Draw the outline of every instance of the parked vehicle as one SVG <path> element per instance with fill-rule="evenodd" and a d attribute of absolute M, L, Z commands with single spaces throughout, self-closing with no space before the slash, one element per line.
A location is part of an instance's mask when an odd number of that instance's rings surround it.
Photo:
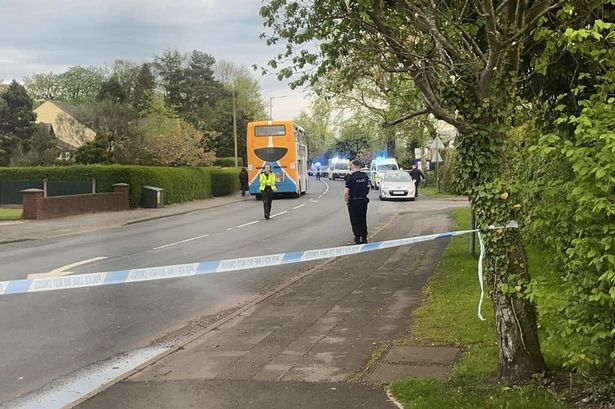
<path fill-rule="evenodd" d="M 369 175 L 371 184 L 373 189 L 379 189 L 382 177 L 384 176 L 385 172 L 392 171 L 399 171 L 399 166 L 394 158 L 389 158 L 385 159 L 376 159 L 371 161 Z"/>
<path fill-rule="evenodd" d="M 389 171 L 384 174 L 381 180 L 379 190 L 379 197 L 381 200 L 394 199 L 402 199 L 414 201 L 415 199 L 415 185 L 414 181 L 410 176 L 408 172 L 402 171 Z"/>
<path fill-rule="evenodd" d="M 328 178 L 331 180 L 340 179 L 344 179 L 350 174 L 351 170 L 351 164 L 349 160 L 343 159 L 337 159 L 335 158 L 330 161 L 328 173 Z"/>

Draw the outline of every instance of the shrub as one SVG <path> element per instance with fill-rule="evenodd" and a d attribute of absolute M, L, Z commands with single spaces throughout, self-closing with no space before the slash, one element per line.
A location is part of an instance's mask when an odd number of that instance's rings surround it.
<path fill-rule="evenodd" d="M 238 175 L 240 170 L 236 168 L 228 169 L 213 169 L 210 169 L 211 175 L 211 186 L 212 192 L 214 197 L 227 195 L 240 189 L 240 185 Z"/>
<path fill-rule="evenodd" d="M 233 157 L 218 157 L 220 158 L 216 158 L 214 162 L 214 166 L 227 167 L 235 167 L 235 158 Z M 240 156 L 238 159 L 238 166 L 241 167 L 243 166 L 243 160 Z"/>
<path fill-rule="evenodd" d="M 0 180 L 27 180 L 47 178 L 51 180 L 87 180 L 95 177 L 97 184 L 97 192 L 104 192 L 112 191 L 112 185 L 119 182 L 128 183 L 130 187 L 130 207 L 135 207 L 140 203 L 142 187 L 148 185 L 160 187 L 165 190 L 165 204 L 169 204 L 212 197 L 212 169 L 199 167 L 179 168 L 113 165 L 76 165 L 74 166 L 52 167 L 28 167 L 20 168 L 16 167 L 0 169 Z M 217 181 L 217 192 L 221 195 L 231 191 L 238 185 L 237 171 L 233 170 L 236 181 L 232 181 L 230 176 Z M 231 185 L 225 189 L 221 184 L 230 183 Z M 223 170 L 214 170 L 220 172 Z"/>

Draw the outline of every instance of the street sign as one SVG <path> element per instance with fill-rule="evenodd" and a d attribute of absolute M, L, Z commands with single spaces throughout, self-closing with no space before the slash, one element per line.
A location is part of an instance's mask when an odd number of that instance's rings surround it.
<path fill-rule="evenodd" d="M 415 159 L 422 159 L 422 149 L 420 148 L 416 148 L 415 147 L 414 152 Z"/>
<path fill-rule="evenodd" d="M 432 158 L 432 162 L 437 162 L 435 163 L 443 162 L 441 155 L 440 156 L 439 151 L 436 151 Z"/>
<path fill-rule="evenodd" d="M 440 139 L 436 136 L 433 140 L 430 145 L 430 149 L 444 149 L 445 147 Z"/>

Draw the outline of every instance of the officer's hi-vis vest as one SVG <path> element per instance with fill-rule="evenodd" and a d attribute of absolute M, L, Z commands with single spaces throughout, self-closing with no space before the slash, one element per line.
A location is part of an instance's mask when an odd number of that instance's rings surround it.
<path fill-rule="evenodd" d="M 276 183 L 276 177 L 272 172 L 268 175 L 263 172 L 263 173 L 260 174 L 259 179 L 260 187 L 260 191 L 264 191 L 266 187 L 266 186 L 270 186 L 273 192 L 277 190 Z"/>

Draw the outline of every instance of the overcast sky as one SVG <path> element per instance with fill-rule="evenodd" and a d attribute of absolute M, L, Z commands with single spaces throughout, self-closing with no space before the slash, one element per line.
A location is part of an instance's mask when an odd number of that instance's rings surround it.
<path fill-rule="evenodd" d="M 96 66 L 111 65 L 115 59 L 125 59 L 139 62 L 147 60 L 169 48 L 175 48 L 185 53 L 197 48 L 218 58 L 249 66 L 256 64 L 264 65 L 278 51 L 266 46 L 259 36 L 263 29 L 259 13 L 261 0 L 0 0 L 0 80 L 22 79 L 26 75 L 39 72 L 60 72 L 70 65 Z M 274 118 L 291 119 L 310 105 L 303 93 L 291 90 L 274 78 L 262 77 L 258 71 L 254 73 L 260 82 L 266 102 L 271 97 L 287 96 L 273 101 Z"/>

